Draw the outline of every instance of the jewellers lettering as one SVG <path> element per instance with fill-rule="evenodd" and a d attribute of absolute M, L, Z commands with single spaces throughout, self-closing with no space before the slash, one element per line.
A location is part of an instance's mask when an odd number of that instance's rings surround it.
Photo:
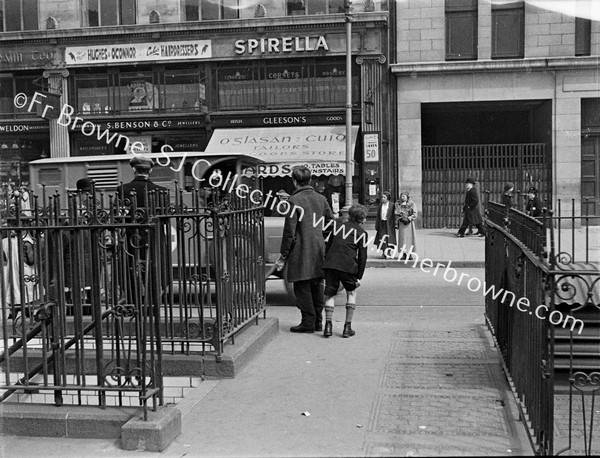
<path fill-rule="evenodd" d="M 240 55 L 245 53 L 252 54 L 256 51 L 263 54 L 268 53 L 308 52 L 323 50 L 328 51 L 329 49 L 324 36 L 318 37 L 295 37 L 267 38 L 243 40 L 237 40 L 235 43 L 235 53 Z"/>

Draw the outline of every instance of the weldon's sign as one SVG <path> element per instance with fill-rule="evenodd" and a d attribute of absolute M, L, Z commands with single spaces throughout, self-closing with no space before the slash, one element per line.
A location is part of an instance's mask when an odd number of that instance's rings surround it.
<path fill-rule="evenodd" d="M 113 63 L 146 61 L 203 59 L 212 57 L 212 46 L 210 40 L 189 40 L 158 43 L 135 43 L 69 47 L 65 47 L 65 60 L 68 65 L 74 65 L 100 63 Z"/>

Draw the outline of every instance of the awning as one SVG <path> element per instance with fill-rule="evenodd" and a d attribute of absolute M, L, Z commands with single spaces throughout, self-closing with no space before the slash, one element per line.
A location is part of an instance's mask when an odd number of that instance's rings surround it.
<path fill-rule="evenodd" d="M 266 162 L 274 164 L 320 163 L 324 164 L 333 163 L 345 163 L 346 157 L 346 128 L 343 124 L 322 126 L 266 127 L 259 128 L 215 129 L 206 150 L 207 153 L 242 153 L 260 158 Z M 352 126 L 351 133 L 353 154 L 356 142 L 359 126 Z"/>

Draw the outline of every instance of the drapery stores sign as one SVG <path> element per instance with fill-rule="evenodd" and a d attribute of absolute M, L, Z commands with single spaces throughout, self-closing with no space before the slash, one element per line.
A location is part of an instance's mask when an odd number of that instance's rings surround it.
<path fill-rule="evenodd" d="M 76 65 L 94 63 L 112 63 L 169 60 L 203 59 L 212 57 L 212 46 L 210 40 L 191 40 L 187 41 L 177 41 L 161 43 L 134 43 L 107 45 L 65 47 L 65 59 L 67 64 Z"/>

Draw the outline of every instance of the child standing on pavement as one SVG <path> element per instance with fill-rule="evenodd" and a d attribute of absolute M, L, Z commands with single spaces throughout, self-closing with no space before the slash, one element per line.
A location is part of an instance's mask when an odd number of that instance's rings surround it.
<path fill-rule="evenodd" d="M 349 208 L 349 219 L 335 235 L 331 234 L 327 249 L 325 261 L 323 268 L 325 275 L 325 307 L 326 321 L 324 329 L 324 337 L 332 336 L 332 321 L 335 297 L 341 283 L 345 289 L 347 298 L 346 309 L 346 317 L 342 337 L 346 338 L 355 335 L 355 331 L 350 328 L 356 306 L 356 290 L 359 286 L 366 266 L 367 254 L 367 233 L 361 226 L 367 215 L 366 206 L 355 204 Z"/>

